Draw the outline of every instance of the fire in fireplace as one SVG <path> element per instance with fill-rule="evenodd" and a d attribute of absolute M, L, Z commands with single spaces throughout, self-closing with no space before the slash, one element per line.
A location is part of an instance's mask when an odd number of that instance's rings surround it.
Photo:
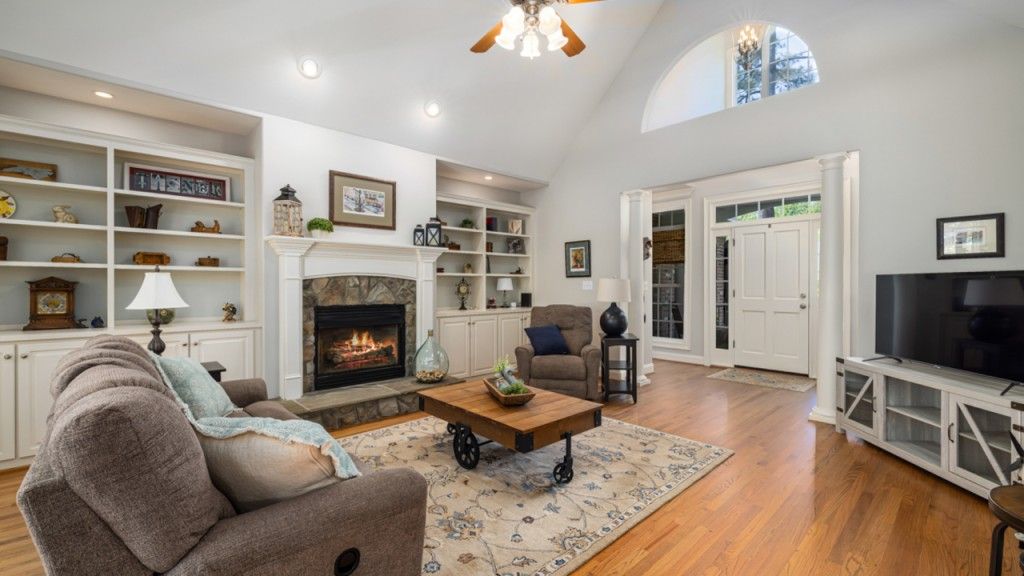
<path fill-rule="evenodd" d="M 314 386 L 318 390 L 405 376 L 405 311 L 403 305 L 356 305 L 352 306 L 332 306 L 316 307 L 314 311 L 315 347 L 316 352 Z"/>

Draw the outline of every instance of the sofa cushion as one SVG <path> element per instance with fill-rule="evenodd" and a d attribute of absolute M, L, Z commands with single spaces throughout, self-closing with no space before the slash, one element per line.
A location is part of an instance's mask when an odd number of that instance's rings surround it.
<path fill-rule="evenodd" d="M 276 401 L 267 400 L 252 403 L 244 408 L 244 413 L 251 417 L 259 417 L 272 418 L 280 420 L 289 420 L 299 418 L 286 408 Z"/>
<path fill-rule="evenodd" d="M 55 400 L 51 413 L 55 417 L 82 399 L 98 391 L 110 388 L 123 387 L 136 387 L 148 389 L 172 399 L 170 391 L 164 383 L 147 372 L 114 364 L 108 365 L 93 365 L 79 374 L 77 378 L 73 380 Z"/>
<path fill-rule="evenodd" d="M 199 443 L 190 425 L 173 400 L 151 389 L 136 387 L 115 387 L 97 391 L 79 400 L 56 417 L 47 448 L 55 468 L 71 488 L 121 540 L 146 567 L 155 572 L 165 572 L 173 567 L 219 519 L 235 515 L 230 505 L 212 484 Z"/>
<path fill-rule="evenodd" d="M 228 497 L 237 510 L 247 512 L 312 491 L 361 474 L 354 461 L 320 425 L 304 420 L 277 420 L 266 418 L 207 418 L 195 423 L 213 483 Z"/>
<path fill-rule="evenodd" d="M 531 370 L 531 378 L 562 380 L 585 380 L 587 376 L 586 366 L 582 357 L 569 355 L 559 356 L 538 356 L 533 359 Z"/>
<path fill-rule="evenodd" d="M 567 343 L 571 355 L 579 355 L 583 346 L 591 343 L 593 338 L 593 312 L 589 307 L 568 305 L 551 305 L 540 307 L 535 307 L 531 312 L 531 326 L 539 326 L 551 324 L 557 325 Z"/>
<path fill-rule="evenodd" d="M 564 355 L 569 354 L 569 348 L 564 337 L 556 325 L 545 325 L 543 326 L 535 326 L 524 329 L 534 350 L 535 356 L 560 355 Z"/>
<path fill-rule="evenodd" d="M 232 402 L 224 390 L 198 361 L 192 358 L 164 358 L 153 354 L 152 356 L 166 384 L 171 387 L 180 399 L 189 409 L 194 419 L 213 417 L 226 416 L 238 409 Z"/>

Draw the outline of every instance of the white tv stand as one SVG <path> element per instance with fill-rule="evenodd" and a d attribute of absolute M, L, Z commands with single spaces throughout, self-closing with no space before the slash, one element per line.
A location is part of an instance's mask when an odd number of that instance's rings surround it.
<path fill-rule="evenodd" d="M 851 431 L 866 441 L 980 496 L 987 498 L 989 491 L 996 486 L 1021 482 L 1020 470 L 1007 474 L 1006 469 L 1017 457 L 1010 439 L 1010 433 L 1022 442 L 1024 401 L 1024 387 L 1015 387 L 1000 395 L 1008 387 L 1006 381 L 909 361 L 899 362 L 889 359 L 866 360 L 859 358 L 837 359 L 837 431 Z"/>

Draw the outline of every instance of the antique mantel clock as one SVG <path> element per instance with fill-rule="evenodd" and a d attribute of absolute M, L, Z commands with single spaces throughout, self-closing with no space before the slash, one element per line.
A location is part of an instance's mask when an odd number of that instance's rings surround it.
<path fill-rule="evenodd" d="M 467 310 L 466 305 L 466 301 L 470 293 L 470 284 L 462 277 L 456 286 L 456 294 L 460 302 L 460 306 L 459 310 L 463 311 Z"/>
<path fill-rule="evenodd" d="M 75 288 L 78 282 L 71 282 L 55 277 L 49 277 L 41 280 L 29 282 L 29 322 L 23 330 L 63 329 L 75 328 Z"/>

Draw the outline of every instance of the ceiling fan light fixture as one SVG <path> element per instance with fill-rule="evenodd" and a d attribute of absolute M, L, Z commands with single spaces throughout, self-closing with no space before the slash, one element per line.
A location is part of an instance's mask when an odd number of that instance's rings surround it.
<path fill-rule="evenodd" d="M 541 9 L 539 15 L 539 19 L 537 27 L 539 32 L 544 35 L 549 36 L 560 30 L 561 24 L 561 19 L 552 6 L 548 5 Z"/>
<path fill-rule="evenodd" d="M 514 50 L 517 37 L 517 35 L 508 31 L 508 28 L 503 28 L 502 32 L 495 38 L 495 43 L 500 47 L 506 50 Z"/>
<path fill-rule="evenodd" d="M 523 36 L 523 47 L 520 55 L 525 58 L 532 59 L 539 57 L 541 55 L 539 48 L 540 41 L 535 31 L 532 30 Z"/>
<path fill-rule="evenodd" d="M 547 50 L 554 52 L 562 49 L 568 42 L 568 40 L 559 29 L 554 33 L 547 36 L 548 40 Z"/>
<path fill-rule="evenodd" d="M 508 33 L 514 36 L 522 34 L 526 29 L 526 15 L 521 6 L 513 6 L 506 15 L 502 19 L 503 26 L 502 33 Z"/>

